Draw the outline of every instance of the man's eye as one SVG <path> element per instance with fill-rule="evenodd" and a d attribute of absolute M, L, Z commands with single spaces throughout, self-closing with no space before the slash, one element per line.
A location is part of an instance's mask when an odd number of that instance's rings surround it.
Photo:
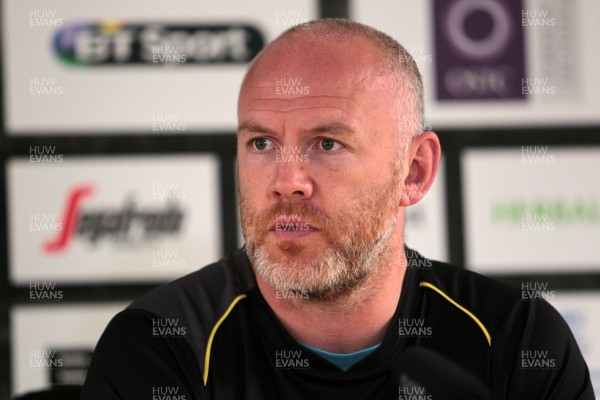
<path fill-rule="evenodd" d="M 270 141 L 268 139 L 264 138 L 257 138 L 253 140 L 252 141 L 252 145 L 255 150 L 262 151 L 266 149 L 269 145 Z"/>
<path fill-rule="evenodd" d="M 323 150 L 330 151 L 336 150 L 344 146 L 341 145 L 341 144 L 331 139 L 325 138 L 320 141 L 320 145 Z"/>

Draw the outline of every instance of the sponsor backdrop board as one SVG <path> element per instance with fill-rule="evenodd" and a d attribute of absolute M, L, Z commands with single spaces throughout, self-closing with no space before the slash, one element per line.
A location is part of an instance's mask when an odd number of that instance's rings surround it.
<path fill-rule="evenodd" d="M 12 395 L 19 395 L 32 391 L 47 389 L 52 383 L 81 384 L 85 376 L 94 347 L 112 316 L 126 307 L 127 303 L 106 303 L 101 305 L 89 304 L 67 305 L 20 305 L 12 308 L 10 314 L 11 323 L 12 387 Z M 59 289 L 40 288 L 30 289 L 35 292 L 44 292 L 50 295 L 62 293 Z M 68 301 L 64 298 L 59 301 Z"/>
<path fill-rule="evenodd" d="M 156 156 L 96 157 L 82 158 L 58 155 L 46 146 L 37 146 L 49 162 L 40 162 L 45 158 L 13 159 L 8 161 L 10 277 L 13 284 L 26 285 L 35 280 L 76 283 L 129 282 L 151 282 L 162 281 L 186 274 L 216 260 L 221 257 L 221 238 L 218 172 L 218 160 L 213 156 Z"/>
<path fill-rule="evenodd" d="M 462 160 L 466 264 L 476 270 L 497 273 L 569 273 L 581 271 L 597 271 L 600 265 L 600 248 L 597 241 L 600 236 L 600 187 L 597 183 L 600 168 L 599 147 L 573 148 L 535 145 L 493 150 L 476 149 L 465 151 Z"/>
<path fill-rule="evenodd" d="M 427 119 L 435 129 L 477 126 L 523 126 L 567 124 L 598 124 L 600 120 L 600 78 L 596 71 L 600 70 L 600 53 L 596 50 L 600 35 L 597 25 L 600 14 L 600 2 L 593 0 L 572 1 L 568 0 L 434 0 L 430 1 L 410 0 L 382 0 L 375 2 L 364 0 L 351 0 L 351 18 L 377 27 L 397 39 L 405 46 L 417 63 L 424 78 Z"/>
<path fill-rule="evenodd" d="M 591 292 L 561 292 L 555 292 L 553 298 L 549 299 L 550 302 L 561 314 L 565 318 L 577 340 L 578 344 L 587 363 L 590 372 L 595 394 L 600 393 L 600 338 L 598 334 L 600 330 L 600 294 Z"/>
<path fill-rule="evenodd" d="M 442 158 L 435 182 L 430 190 L 422 200 L 416 204 L 406 209 L 405 220 L 405 241 L 407 246 L 419 252 L 424 256 L 431 259 L 443 261 L 448 261 L 447 231 L 446 225 L 445 182 L 444 161 Z"/>
<path fill-rule="evenodd" d="M 184 133 L 188 131 L 230 129 L 235 126 L 237 95 L 247 62 L 268 42 L 289 27 L 317 17 L 317 4 L 316 0 L 257 0 L 253 1 L 233 0 L 218 2 L 207 0 L 179 0 L 166 2 L 161 0 L 108 0 L 100 2 L 89 0 L 8 0 L 2 2 L 2 24 L 6 126 L 9 134 L 82 134 L 93 131 L 127 131 L 145 133 Z"/>

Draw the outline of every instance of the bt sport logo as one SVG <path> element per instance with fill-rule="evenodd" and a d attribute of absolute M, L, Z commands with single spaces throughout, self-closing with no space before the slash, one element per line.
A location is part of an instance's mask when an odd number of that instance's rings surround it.
<path fill-rule="evenodd" d="M 265 45 L 264 35 L 256 28 L 247 24 L 181 25 L 170 25 L 159 23 L 127 23 L 119 21 L 103 21 L 105 22 L 74 23 L 66 24 L 56 32 L 53 41 L 53 49 L 58 59 L 69 65 L 80 66 L 171 65 L 230 64 L 242 64 L 251 61 Z"/>

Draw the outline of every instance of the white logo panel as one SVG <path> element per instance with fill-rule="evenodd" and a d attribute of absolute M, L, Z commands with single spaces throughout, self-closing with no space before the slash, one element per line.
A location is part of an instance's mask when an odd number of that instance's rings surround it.
<path fill-rule="evenodd" d="M 496 273 L 571 272 L 576 268 L 580 270 L 597 270 L 600 266 L 600 248 L 597 243 L 600 232 L 600 186 L 596 183 L 600 167 L 597 148 L 577 149 L 535 145 L 498 150 L 470 150 L 465 152 L 463 160 L 465 234 L 467 265 L 477 270 Z"/>
<path fill-rule="evenodd" d="M 28 284 L 32 281 L 47 280 L 56 282 L 87 283 L 130 281 L 162 281 L 186 274 L 218 259 L 221 255 L 221 239 L 218 172 L 218 160 L 212 156 L 101 157 L 77 158 L 66 156 L 61 163 L 41 164 L 21 159 L 10 160 L 8 164 L 10 255 L 10 276 L 13 283 Z"/>

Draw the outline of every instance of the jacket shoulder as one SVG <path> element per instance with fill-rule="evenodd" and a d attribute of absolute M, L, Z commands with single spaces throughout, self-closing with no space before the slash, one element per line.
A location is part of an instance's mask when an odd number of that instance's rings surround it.
<path fill-rule="evenodd" d="M 496 330 L 508 313 L 523 306 L 521 290 L 516 288 L 466 269 L 442 262 L 432 261 L 430 269 L 422 275 L 420 286 L 434 291 L 437 296 L 446 296 L 445 300 L 452 301 L 463 312 L 468 312 L 473 319 L 479 321 L 489 336 L 488 341 L 493 337 Z"/>
<path fill-rule="evenodd" d="M 194 352 L 199 355 L 204 353 L 208 338 L 220 317 L 224 315 L 232 303 L 254 287 L 255 283 L 249 264 L 243 251 L 237 250 L 229 256 L 178 279 L 158 287 L 133 302 L 127 309 L 142 311 L 170 324 L 174 324 L 185 329 L 186 333 L 185 339 Z"/>

